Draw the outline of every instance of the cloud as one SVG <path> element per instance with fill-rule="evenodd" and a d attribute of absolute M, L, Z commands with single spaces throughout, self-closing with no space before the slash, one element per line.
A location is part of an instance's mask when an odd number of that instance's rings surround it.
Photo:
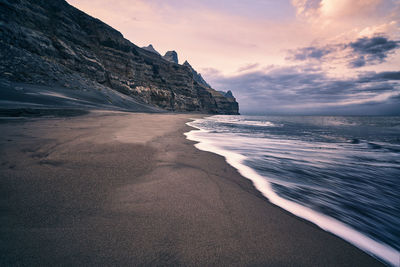
<path fill-rule="evenodd" d="M 389 55 L 399 48 L 399 41 L 389 40 L 388 38 L 381 36 L 376 36 L 374 37 L 367 37 L 359 38 L 353 42 L 343 44 L 339 44 L 320 46 L 312 46 L 288 51 L 287 60 L 296 61 L 316 60 L 321 62 L 326 61 L 333 62 L 337 60 L 346 61 L 349 68 L 359 68 L 368 65 L 376 65 L 384 62 Z"/>
<path fill-rule="evenodd" d="M 378 73 L 373 76 L 375 79 L 382 80 L 400 80 L 400 71 L 395 71 L 397 72 L 384 72 Z"/>
<path fill-rule="evenodd" d="M 400 79 L 400 71 L 392 71 L 388 72 L 378 72 L 380 73 L 372 72 L 368 72 L 363 74 L 359 76 L 358 81 L 361 83 L 379 82 L 388 81 L 399 81 Z"/>
<path fill-rule="evenodd" d="M 398 32 L 399 24 L 396 20 L 392 20 L 388 22 L 387 22 L 377 25 L 368 26 L 363 29 L 359 32 L 359 37 L 371 37 L 379 35 L 389 34 L 394 35 Z M 400 9 L 397 10 L 400 12 Z"/>
<path fill-rule="evenodd" d="M 323 57 L 335 51 L 335 48 L 332 46 L 325 46 L 321 47 L 311 46 L 310 47 L 306 47 L 288 51 L 289 55 L 285 58 L 289 60 L 299 61 L 303 61 L 309 59 L 322 60 Z"/>
<path fill-rule="evenodd" d="M 356 58 L 350 62 L 350 65 L 354 67 L 359 67 L 363 66 L 367 64 L 375 64 L 382 63 L 388 55 L 388 54 L 392 52 L 399 47 L 398 41 L 393 41 L 388 39 L 384 37 L 371 37 L 373 38 L 363 37 L 365 38 L 360 38 L 354 42 L 353 42 L 348 45 L 352 50 L 355 55 L 356 53 Z"/>
<path fill-rule="evenodd" d="M 388 114 L 400 113 L 399 109 L 395 110 L 395 105 L 389 109 L 383 108 L 388 101 L 393 101 L 400 92 L 400 72 L 373 72 L 363 73 L 353 78 L 343 79 L 332 78 L 320 71 L 313 71 L 309 68 L 298 66 L 291 67 L 279 67 L 266 71 L 256 71 L 230 76 L 224 76 L 219 73 L 207 77 L 210 83 L 218 90 L 231 89 L 238 100 L 244 113 L 287 114 L 338 114 L 343 110 L 355 114 L 362 114 L 360 107 L 364 107 L 366 112 L 373 113 L 374 109 L 367 110 L 368 105 L 381 105 L 380 111 L 385 110 Z"/>
<path fill-rule="evenodd" d="M 261 65 L 258 63 L 251 63 L 253 64 L 248 64 L 239 68 L 237 72 L 243 72 L 253 70 L 259 67 Z"/>
<path fill-rule="evenodd" d="M 377 10 L 378 6 L 390 3 L 390 0 L 292 0 L 291 3 L 295 7 L 297 15 L 303 17 L 316 21 L 320 22 L 327 19 L 331 20 L 348 17 L 352 17 L 357 16 L 357 17 L 369 15 Z"/>
<path fill-rule="evenodd" d="M 380 0 L 322 0 L 320 6 L 320 13 L 322 17 L 331 18 L 335 19 L 340 18 L 352 16 L 357 16 L 368 15 L 372 13 L 376 10 L 378 5 L 379 5 L 386 1 Z"/>
<path fill-rule="evenodd" d="M 321 7 L 321 0 L 291 0 L 292 4 L 296 9 L 296 11 L 297 15 L 307 17 L 315 16 L 317 15 L 319 10 Z"/>

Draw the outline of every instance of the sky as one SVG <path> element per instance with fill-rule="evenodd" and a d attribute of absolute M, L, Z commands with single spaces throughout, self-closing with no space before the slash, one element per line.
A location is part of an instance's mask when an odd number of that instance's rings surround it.
<path fill-rule="evenodd" d="M 215 90 L 231 90 L 239 103 L 241 113 L 248 114 L 352 115 L 400 115 L 400 0 L 178 0 L 67 0 L 70 4 L 116 28 L 130 41 L 141 47 L 151 44 L 162 54 L 170 50 L 176 50 L 181 64 L 187 59 Z"/>

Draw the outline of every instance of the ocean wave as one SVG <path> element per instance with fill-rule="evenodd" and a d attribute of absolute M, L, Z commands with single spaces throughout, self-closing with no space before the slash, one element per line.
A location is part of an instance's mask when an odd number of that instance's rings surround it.
<path fill-rule="evenodd" d="M 214 115 L 213 119 L 218 122 L 223 122 L 221 123 L 227 124 L 251 126 L 270 127 L 279 127 L 283 125 L 278 125 L 273 123 L 269 121 L 249 120 L 238 118 L 236 117 L 238 116 L 232 116 L 228 118 L 221 116 L 217 116 L 219 115 L 215 116 Z"/>
<path fill-rule="evenodd" d="M 210 131 L 197 126 L 205 121 L 201 119 L 186 124 L 197 129 L 184 134 L 188 139 L 197 142 L 195 145 L 198 149 L 218 154 L 224 157 L 228 163 L 238 170 L 241 175 L 251 180 L 256 188 L 272 203 L 284 209 L 297 216 L 307 220 L 315 224 L 324 230 L 334 234 L 372 255 L 393 266 L 398 266 L 398 260 L 400 256 L 400 252 L 388 245 L 378 241 L 368 236 L 346 224 L 336 219 L 314 210 L 310 208 L 282 197 L 275 192 L 271 182 L 273 178 L 266 177 L 261 175 L 247 164 L 248 158 L 234 149 L 226 149 L 221 142 L 221 138 L 210 138 Z M 300 149 L 307 150 L 303 142 L 293 141 L 285 141 L 292 146 L 295 144 Z M 234 119 L 228 118 L 228 123 L 234 123 L 243 124 L 249 120 Z M 212 120 L 217 120 L 222 123 L 226 123 L 223 117 L 214 116 Z M 240 141 L 250 144 L 255 141 L 248 138 Z M 235 135 L 230 135 L 228 139 L 235 143 Z M 284 140 L 278 145 L 285 147 Z M 332 149 L 330 145 L 327 146 Z"/>

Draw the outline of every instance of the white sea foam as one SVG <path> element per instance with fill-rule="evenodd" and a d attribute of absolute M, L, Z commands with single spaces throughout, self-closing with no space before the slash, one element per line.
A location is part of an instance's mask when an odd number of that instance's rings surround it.
<path fill-rule="evenodd" d="M 211 139 L 207 139 L 204 135 L 207 131 L 197 127 L 192 123 L 188 122 L 187 125 L 198 129 L 185 133 L 187 139 L 198 142 L 195 147 L 201 150 L 218 154 L 225 157 L 226 162 L 237 169 L 241 175 L 252 181 L 255 187 L 272 203 L 284 209 L 297 216 L 307 220 L 315 224 L 322 229 L 331 233 L 343 239 L 375 257 L 393 266 L 400 266 L 400 252 L 393 248 L 385 244 L 379 242 L 361 233 L 349 226 L 335 219 L 320 213 L 289 200 L 282 198 L 273 191 L 271 184 L 266 177 L 261 176 L 254 170 L 244 164 L 246 157 L 240 154 L 220 148 Z"/>
<path fill-rule="evenodd" d="M 253 126 L 272 127 L 279 126 L 269 121 L 262 121 L 246 120 L 239 118 L 234 117 L 230 118 L 226 118 L 226 116 L 222 117 L 221 117 L 217 115 L 213 117 L 214 120 L 223 122 L 224 123 L 229 124 L 244 125 Z"/>
<path fill-rule="evenodd" d="M 225 122 L 231 124 L 244 125 L 257 126 L 268 127 L 272 127 L 277 126 L 271 122 L 267 121 L 249 121 L 245 120 L 243 121 L 239 120 L 237 121 L 233 121 Z"/>

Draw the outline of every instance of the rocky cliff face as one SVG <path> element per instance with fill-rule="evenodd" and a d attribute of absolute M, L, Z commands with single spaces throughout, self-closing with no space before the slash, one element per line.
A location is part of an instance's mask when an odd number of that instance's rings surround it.
<path fill-rule="evenodd" d="M 211 87 L 203 78 L 200 73 L 199 73 L 190 65 L 188 61 L 185 61 L 182 65 L 188 67 L 192 74 L 195 81 L 199 82 L 198 83 L 211 88 Z"/>
<path fill-rule="evenodd" d="M 156 54 L 161 56 L 158 51 L 157 52 L 151 43 L 150 45 L 146 46 L 148 47 L 143 47 L 141 48 L 147 51 L 152 52 Z"/>
<path fill-rule="evenodd" d="M 123 38 L 122 34 L 97 19 L 93 18 L 73 7 L 63 0 L 0 0 L 0 78 L 16 82 L 47 85 L 55 85 L 77 90 L 82 90 L 110 88 L 147 104 L 173 111 L 191 111 L 222 114 L 238 114 L 238 106 L 237 102 L 196 81 L 190 69 L 184 66 L 168 62 L 158 55 L 140 48 Z"/>
<path fill-rule="evenodd" d="M 221 91 L 217 91 L 219 92 L 224 96 L 228 98 L 233 98 L 234 100 L 234 97 L 231 91 L 229 89 L 227 92 Z"/>
<path fill-rule="evenodd" d="M 177 55 L 176 51 L 169 51 L 162 57 L 166 60 L 172 63 L 177 64 L 179 63 L 178 58 L 178 53 Z"/>

